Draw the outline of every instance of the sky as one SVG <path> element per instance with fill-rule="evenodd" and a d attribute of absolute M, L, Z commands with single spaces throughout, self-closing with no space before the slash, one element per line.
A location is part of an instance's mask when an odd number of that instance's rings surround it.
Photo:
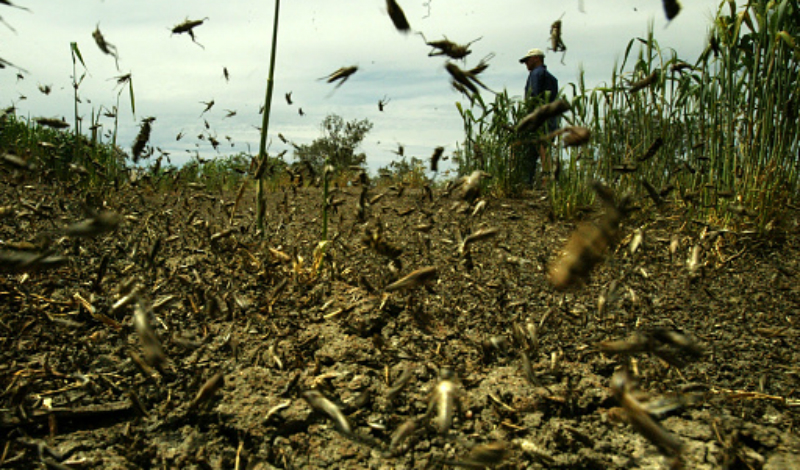
<path fill-rule="evenodd" d="M 620 62 L 630 39 L 646 36 L 649 23 L 662 50 L 693 63 L 707 43 L 708 30 L 720 0 L 683 1 L 683 11 L 671 22 L 666 21 L 661 0 L 497 0 L 398 0 L 414 32 L 407 34 L 398 33 L 388 16 L 385 0 L 283 0 L 280 5 L 274 89 L 267 148 L 271 155 L 287 149 L 286 160 L 292 162 L 292 147 L 280 141 L 278 133 L 298 144 L 309 144 L 321 135 L 320 123 L 329 114 L 338 114 L 348 121 L 367 118 L 374 125 L 361 147 L 373 172 L 398 158 L 394 152 L 403 144 L 406 157 L 428 158 L 436 146 L 443 146 L 448 157 L 464 139 L 463 125 L 454 102 L 467 100 L 452 88 L 443 57 L 431 57 L 422 35 L 429 41 L 445 38 L 462 45 L 473 41 L 462 68 L 470 68 L 491 54 L 490 66 L 480 77 L 489 88 L 521 97 L 528 71 L 517 60 L 533 47 L 547 50 L 551 23 L 560 18 L 566 55 L 547 51 L 545 62 L 566 94 L 572 93 L 566 84 L 577 81 L 581 69 L 590 88 L 609 81 L 615 62 Z M 275 1 L 235 0 L 227 2 L 200 0 L 12 0 L 13 4 L 30 11 L 0 5 L 0 58 L 26 70 L 21 80 L 12 66 L 0 70 L 0 108 L 16 105 L 18 115 L 34 117 L 63 117 L 73 123 L 73 106 L 71 42 L 77 42 L 87 68 L 80 89 L 79 113 L 88 124 L 92 111 L 114 107 L 119 91 L 114 77 L 132 73 L 137 115 L 132 115 L 127 88 L 120 95 L 118 144 L 129 153 L 143 117 L 154 116 L 150 144 L 170 153 L 171 163 L 181 165 L 197 154 L 206 159 L 242 151 L 256 154 L 268 72 Z M 347 65 L 359 68 L 339 89 L 320 79 Z M 91 34 L 97 26 L 118 51 L 119 63 L 99 50 Z M 206 20 L 194 30 L 198 46 L 187 34 L 171 34 L 172 27 L 187 20 Z M 219 152 L 198 134 L 210 134 L 220 141 Z M 113 128 L 113 119 L 101 118 L 104 132 Z M 49 96 L 39 91 L 40 84 L 53 87 Z M 203 115 L 204 103 L 213 100 L 215 105 Z M 491 101 L 491 92 L 483 91 L 485 101 Z M 284 98 L 291 91 L 292 106 Z M 229 71 L 229 81 L 223 75 L 223 67 Z M 387 103 L 380 112 L 379 99 Z M 78 63 L 78 77 L 85 72 Z"/>

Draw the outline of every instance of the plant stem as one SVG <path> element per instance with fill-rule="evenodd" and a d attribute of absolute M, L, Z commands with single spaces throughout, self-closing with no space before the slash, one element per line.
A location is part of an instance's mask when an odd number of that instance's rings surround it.
<path fill-rule="evenodd" d="M 266 151 L 266 139 L 269 126 L 269 121 L 274 81 L 273 82 L 276 54 L 278 23 L 280 0 L 275 0 L 275 7 L 269 72 L 267 82 L 264 110 L 262 118 L 262 126 L 260 138 L 259 157 L 259 165 L 265 165 L 267 156 Z M 265 237 L 264 223 L 263 216 L 265 211 L 263 211 L 265 186 L 264 176 L 263 173 L 257 182 L 257 228 L 261 231 L 262 237 Z"/>

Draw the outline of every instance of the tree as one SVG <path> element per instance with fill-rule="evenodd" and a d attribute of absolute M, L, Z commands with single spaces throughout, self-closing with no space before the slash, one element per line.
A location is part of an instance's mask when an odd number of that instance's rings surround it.
<path fill-rule="evenodd" d="M 300 164 L 309 163 L 316 172 L 320 173 L 326 160 L 338 170 L 345 169 L 351 166 L 362 166 L 366 161 L 366 155 L 355 151 L 364 139 L 367 133 L 372 129 L 373 125 L 368 119 L 359 120 L 355 119 L 347 123 L 340 115 L 330 114 L 321 122 L 322 137 L 315 139 L 310 145 L 299 145 L 295 147 L 294 156 Z"/>

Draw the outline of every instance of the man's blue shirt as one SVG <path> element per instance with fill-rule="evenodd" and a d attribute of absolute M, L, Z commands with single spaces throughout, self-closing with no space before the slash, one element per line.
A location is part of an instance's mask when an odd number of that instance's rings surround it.
<path fill-rule="evenodd" d="M 547 99 L 548 103 L 554 101 L 558 94 L 558 80 L 551 74 L 547 70 L 546 65 L 540 65 L 529 72 L 529 75 L 525 87 L 525 96 L 526 100 L 533 98 L 540 97 L 544 98 L 544 93 L 549 93 Z M 559 122 L 559 117 L 549 118 L 547 123 L 548 131 L 552 132 L 558 128 Z"/>
<path fill-rule="evenodd" d="M 549 91 L 548 103 L 554 101 L 558 93 L 558 82 L 556 78 L 547 71 L 547 67 L 545 65 L 541 65 L 530 71 L 525 87 L 525 98 L 534 97 Z"/>

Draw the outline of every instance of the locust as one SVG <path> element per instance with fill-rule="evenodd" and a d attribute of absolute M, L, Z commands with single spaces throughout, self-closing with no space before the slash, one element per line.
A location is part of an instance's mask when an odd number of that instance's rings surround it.
<path fill-rule="evenodd" d="M 391 436 L 389 451 L 389 456 L 395 456 L 399 454 L 402 448 L 403 443 L 417 430 L 417 423 L 416 419 L 409 419 L 397 428 Z"/>
<path fill-rule="evenodd" d="M 339 82 L 336 87 L 337 88 L 344 84 L 359 68 L 356 66 L 351 66 L 347 67 L 342 67 L 337 70 L 326 77 L 319 78 L 321 80 L 325 79 L 328 83 L 332 83 L 336 81 L 340 81 Z"/>
<path fill-rule="evenodd" d="M 480 170 L 475 170 L 468 176 L 461 179 L 455 186 L 460 186 L 461 199 L 471 204 L 476 199 L 480 196 L 481 187 L 481 183 L 484 179 L 488 179 L 492 178 L 492 175 Z"/>
<path fill-rule="evenodd" d="M 650 86 L 656 82 L 659 76 L 659 72 L 660 71 L 656 70 L 644 78 L 631 84 L 629 89 L 630 93 L 635 93 L 645 88 Z"/>
<path fill-rule="evenodd" d="M 476 203 L 472 213 L 471 216 L 474 217 L 481 215 L 482 215 L 486 208 L 487 204 L 486 200 L 481 200 Z"/>
<path fill-rule="evenodd" d="M 434 151 L 431 157 L 431 171 L 438 172 L 438 163 L 444 151 L 444 147 L 439 146 L 434 149 Z"/>
<path fill-rule="evenodd" d="M 208 138 L 209 143 L 211 144 L 214 149 L 214 150 L 218 152 L 218 148 L 220 144 L 220 142 L 213 136 L 209 135 Z"/>
<path fill-rule="evenodd" d="M 132 80 L 132 75 L 131 73 L 127 73 L 116 77 L 111 78 L 116 81 L 116 85 L 120 86 L 121 87 L 127 84 L 130 84 Z"/>
<path fill-rule="evenodd" d="M 694 278 L 702 274 L 702 269 L 705 265 L 705 263 L 701 262 L 702 246 L 699 244 L 697 244 L 692 247 L 691 254 L 687 262 L 687 266 L 689 270 L 690 277 Z"/>
<path fill-rule="evenodd" d="M 682 74 L 685 69 L 690 69 L 694 70 L 694 66 L 682 61 L 678 61 L 674 63 L 673 63 L 670 67 L 671 72 L 675 72 L 680 73 Z"/>
<path fill-rule="evenodd" d="M 464 255 L 469 252 L 469 248 L 472 243 L 493 238 L 500 232 L 497 228 L 488 228 L 486 229 L 482 229 L 475 232 L 464 238 L 458 249 L 460 255 Z"/>
<path fill-rule="evenodd" d="M 483 468 L 496 466 L 503 462 L 510 454 L 511 448 L 508 443 L 501 441 L 497 441 L 488 443 L 476 445 L 463 460 L 439 459 L 434 459 L 439 463 L 446 465 L 457 467 L 476 468 Z"/>
<path fill-rule="evenodd" d="M 663 0 L 663 5 L 666 17 L 670 21 L 676 17 L 679 13 L 681 9 L 681 6 L 677 0 Z"/>
<path fill-rule="evenodd" d="M 139 298 L 134 310 L 134 327 L 140 339 L 145 360 L 149 365 L 153 366 L 162 371 L 167 360 L 160 342 L 155 332 L 150 324 L 146 307 L 143 299 Z"/>
<path fill-rule="evenodd" d="M 72 237 L 81 237 L 85 238 L 98 236 L 115 230 L 121 221 L 121 216 L 111 211 L 105 211 L 95 216 L 73 224 L 69 225 L 65 230 L 66 235 Z"/>
<path fill-rule="evenodd" d="M 39 85 L 38 87 L 39 91 L 45 95 L 49 95 L 51 93 L 52 89 L 53 88 L 49 85 Z"/>
<path fill-rule="evenodd" d="M 310 389 L 302 392 L 302 397 L 309 405 L 313 409 L 318 412 L 325 414 L 333 421 L 335 429 L 342 434 L 348 436 L 352 435 L 351 426 L 341 409 L 337 406 L 320 392 L 314 389 Z"/>
<path fill-rule="evenodd" d="M 384 107 L 387 105 L 390 100 L 385 95 L 384 98 L 378 101 L 378 105 L 379 111 L 383 112 L 384 111 Z"/>
<path fill-rule="evenodd" d="M 638 161 L 645 161 L 653 157 L 663 144 L 663 140 L 661 137 L 657 137 L 648 148 L 644 154 L 638 158 Z"/>
<path fill-rule="evenodd" d="M 552 466 L 556 461 L 554 457 L 542 447 L 531 441 L 522 439 L 514 439 L 512 442 L 513 445 L 545 466 Z"/>
<path fill-rule="evenodd" d="M 18 32 L 11 25 L 4 20 L 2 16 L 0 16 L 0 23 L 2 23 L 10 30 L 16 34 Z M 4 62 L 7 63 L 9 62 L 3 61 L 0 57 L 0 69 L 6 68 Z M 18 79 L 19 81 L 20 74 L 18 74 Z M 9 65 L 11 65 L 10 62 Z"/>
<path fill-rule="evenodd" d="M 134 163 L 138 162 L 142 155 L 146 145 L 149 140 L 152 126 L 151 123 L 157 118 L 153 117 L 149 117 L 142 120 L 142 124 L 132 147 L 132 151 Z"/>
<path fill-rule="evenodd" d="M 193 29 L 203 24 L 206 20 L 210 19 L 207 17 L 200 20 L 190 20 L 187 18 L 184 22 L 177 25 L 172 28 L 171 31 L 172 34 L 178 34 L 187 33 L 190 37 L 194 43 L 204 49 L 204 46 L 198 42 L 197 42 L 194 34 Z"/>
<path fill-rule="evenodd" d="M 658 191 L 646 179 L 642 178 L 641 182 L 649 196 L 652 199 L 656 206 L 660 206 L 663 204 L 663 200 L 660 195 Z"/>
<path fill-rule="evenodd" d="M 0 162 L 5 163 L 16 168 L 26 170 L 30 170 L 35 168 L 34 164 L 26 160 L 15 155 L 9 154 L 0 154 Z"/>
<path fill-rule="evenodd" d="M 566 135 L 562 137 L 562 141 L 565 147 L 581 146 L 582 145 L 587 144 L 591 137 L 591 131 L 585 127 L 575 126 L 565 127 Z"/>
<path fill-rule="evenodd" d="M 8 0 L 0 0 L 0 4 L 19 9 L 27 11 L 29 11 L 31 10 L 25 7 L 22 7 L 15 5 Z"/>
<path fill-rule="evenodd" d="M 446 62 L 445 68 L 452 77 L 453 79 L 453 84 L 458 83 L 464 86 L 474 94 L 480 94 L 475 84 L 479 85 L 485 89 L 492 91 L 480 81 L 475 74 L 468 70 L 466 71 L 461 69 L 451 62 Z"/>
<path fill-rule="evenodd" d="M 647 332 L 636 331 L 628 338 L 621 340 L 605 341 L 598 343 L 598 349 L 607 354 L 634 354 L 648 352 L 655 355 L 667 363 L 677 368 L 685 367 L 686 361 L 676 353 L 680 353 L 691 360 L 703 356 L 703 348 L 690 336 L 678 331 L 661 328 L 655 328 Z"/>
<path fill-rule="evenodd" d="M 34 121 L 43 126 L 52 128 L 57 129 L 62 129 L 70 127 L 68 123 L 62 119 L 50 118 L 45 118 L 41 117 L 39 118 L 35 118 Z"/>
<path fill-rule="evenodd" d="M 560 99 L 538 107 L 531 113 L 520 120 L 515 127 L 516 132 L 527 130 L 534 132 L 549 119 L 560 115 L 569 110 L 571 106 L 565 100 Z"/>
<path fill-rule="evenodd" d="M 636 430 L 656 446 L 665 455 L 679 460 L 682 452 L 683 444 L 680 439 L 667 431 L 653 419 L 642 404 L 631 391 L 631 380 L 626 370 L 614 374 L 611 381 L 611 389 L 614 397 L 626 411 L 629 422 Z"/>
<path fill-rule="evenodd" d="M 291 91 L 287 93 L 286 92 L 285 97 L 286 101 L 288 105 L 292 105 L 293 104 L 292 97 L 292 93 Z"/>
<path fill-rule="evenodd" d="M 227 83 L 229 80 L 229 72 L 227 68 L 228 67 L 223 67 L 223 76 Z"/>
<path fill-rule="evenodd" d="M 451 84 L 455 90 L 461 93 L 467 97 L 470 101 L 471 105 L 474 104 L 474 98 L 475 100 L 474 94 L 471 94 L 469 90 L 463 85 L 457 81 L 453 80 Z"/>
<path fill-rule="evenodd" d="M 390 17 L 394 25 L 397 30 L 403 33 L 408 33 L 410 30 L 410 26 L 402 9 L 396 1 L 397 0 L 386 0 L 387 10 Z"/>
<path fill-rule="evenodd" d="M 374 230 L 367 227 L 365 227 L 364 234 L 362 241 L 364 244 L 374 249 L 379 254 L 395 260 L 402 254 L 402 250 L 392 245 L 384 239 L 382 225 L 378 224 Z M 377 196 L 370 201 L 370 205 L 376 203 L 380 198 Z"/>
<path fill-rule="evenodd" d="M 212 98 L 212 100 L 208 102 L 205 102 L 201 101 L 200 103 L 205 105 L 205 109 L 202 111 L 200 116 L 202 116 L 207 112 L 214 106 L 215 102 Z"/>
<path fill-rule="evenodd" d="M 602 259 L 605 254 L 616 242 L 620 223 L 629 211 L 629 196 L 624 196 L 618 203 L 614 199 L 613 191 L 596 181 L 593 185 L 596 192 L 606 206 L 606 212 L 597 224 L 582 224 L 571 236 L 566 245 L 561 256 L 550 266 L 548 277 L 550 283 L 556 290 L 565 290 L 584 281 L 593 269 Z"/>
<path fill-rule="evenodd" d="M 558 129 L 545 136 L 544 140 L 549 140 L 558 135 L 563 135 L 562 140 L 564 147 L 580 146 L 588 143 L 591 137 L 591 132 L 588 128 L 577 126 L 569 126 L 559 129 Z"/>
<path fill-rule="evenodd" d="M 118 61 L 118 54 L 116 46 L 106 41 L 102 33 L 99 29 L 99 23 L 98 23 L 95 30 L 92 35 L 97 45 L 102 52 L 107 55 L 110 55 L 115 58 L 115 62 L 117 70 L 119 70 Z"/>
<path fill-rule="evenodd" d="M 429 57 L 440 56 L 444 55 L 455 60 L 461 60 L 471 53 L 469 46 L 473 43 L 481 39 L 481 38 L 476 39 L 464 45 L 460 45 L 451 41 L 445 36 L 444 39 L 435 41 L 428 41 L 422 33 L 419 33 L 427 45 L 433 48 L 428 55 Z"/>
<path fill-rule="evenodd" d="M 0 122 L 5 121 L 6 117 L 14 114 L 16 110 L 15 106 L 12 105 L 0 111 Z"/>
<path fill-rule="evenodd" d="M 410 381 L 413 376 L 413 370 L 410 368 L 406 368 L 396 380 L 392 386 L 387 392 L 387 396 L 390 401 L 394 399 L 405 387 Z"/>
<path fill-rule="evenodd" d="M 0 250 L 0 272 L 9 273 L 17 273 L 30 272 L 58 268 L 68 263 L 68 258 L 54 255 L 52 250 L 46 251 L 42 253 L 34 253 L 26 251 L 16 251 Z"/>
<path fill-rule="evenodd" d="M 224 375 L 222 372 L 218 372 L 205 382 L 189 405 L 188 409 L 192 410 L 210 401 L 213 397 L 224 385 Z"/>
<path fill-rule="evenodd" d="M 489 64 L 488 62 L 494 57 L 494 54 L 490 54 L 483 58 L 479 61 L 478 65 L 467 71 L 469 74 L 476 75 L 480 74 L 488 68 Z"/>
<path fill-rule="evenodd" d="M 564 60 L 565 54 L 567 49 L 561 37 L 562 33 L 562 22 L 560 17 L 559 19 L 552 23 L 550 31 L 550 40 L 551 44 L 549 49 L 555 52 L 563 52 L 562 56 L 561 63 L 564 64 Z"/>
<path fill-rule="evenodd" d="M 454 374 L 450 369 L 443 368 L 440 373 L 440 379 L 433 391 L 430 399 L 427 417 L 433 416 L 434 426 L 440 435 L 448 434 L 447 433 L 451 427 L 456 410 L 459 405 L 459 390 L 457 385 L 454 381 Z"/>
<path fill-rule="evenodd" d="M 385 287 L 384 291 L 389 292 L 405 290 L 408 290 L 424 284 L 432 280 L 437 277 L 438 271 L 436 267 L 424 267 L 416 270 L 404 277 Z"/>

